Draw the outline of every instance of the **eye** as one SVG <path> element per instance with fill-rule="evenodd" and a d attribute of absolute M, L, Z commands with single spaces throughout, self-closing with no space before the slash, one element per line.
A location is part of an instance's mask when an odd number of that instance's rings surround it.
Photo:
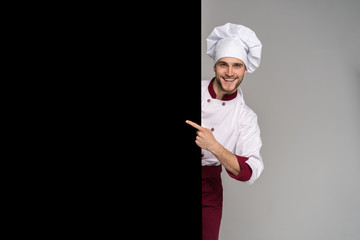
<path fill-rule="evenodd" d="M 242 66 L 242 64 L 234 64 L 234 67 L 237 68 L 241 68 Z"/>

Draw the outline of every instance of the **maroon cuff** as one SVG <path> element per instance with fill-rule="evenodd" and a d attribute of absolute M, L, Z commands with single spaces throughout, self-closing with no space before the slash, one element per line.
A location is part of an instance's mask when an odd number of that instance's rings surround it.
<path fill-rule="evenodd" d="M 232 174 L 228 171 L 226 172 L 230 175 L 229 176 L 239 181 L 247 181 L 251 178 L 252 174 L 252 170 L 251 168 L 245 161 L 249 160 L 248 159 L 247 157 L 243 157 L 236 155 L 238 161 L 241 168 L 240 174 L 236 176 Z"/>

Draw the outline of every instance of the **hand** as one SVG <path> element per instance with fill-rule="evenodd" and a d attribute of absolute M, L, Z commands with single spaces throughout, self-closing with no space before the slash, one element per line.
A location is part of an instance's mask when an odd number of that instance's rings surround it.
<path fill-rule="evenodd" d="M 197 136 L 195 142 L 200 148 L 207 150 L 211 152 L 218 146 L 218 143 L 215 138 L 211 130 L 203 127 L 191 121 L 187 120 L 186 123 L 197 129 Z"/>

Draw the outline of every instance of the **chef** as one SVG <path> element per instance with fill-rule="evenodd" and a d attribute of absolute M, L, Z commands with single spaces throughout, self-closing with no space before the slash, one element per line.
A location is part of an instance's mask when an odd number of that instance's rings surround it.
<path fill-rule="evenodd" d="M 186 123 L 197 129 L 197 134 L 195 142 L 202 150 L 202 240 L 218 240 L 222 211 L 223 191 L 220 174 L 223 166 L 230 177 L 236 180 L 252 184 L 260 175 L 264 168 L 260 152 L 262 144 L 259 127 L 257 121 L 257 116 L 245 103 L 242 91 L 239 86 L 247 73 L 252 73 L 259 67 L 260 63 L 262 44 L 252 30 L 242 25 L 228 23 L 214 29 L 207 39 L 207 53 L 214 61 L 214 67 L 215 77 L 211 80 L 202 80 L 202 119 L 201 126 L 187 119 Z"/>

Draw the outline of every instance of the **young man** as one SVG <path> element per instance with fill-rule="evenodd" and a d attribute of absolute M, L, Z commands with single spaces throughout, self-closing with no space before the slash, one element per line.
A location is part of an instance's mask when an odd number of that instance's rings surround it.
<path fill-rule="evenodd" d="M 262 144 L 256 114 L 245 104 L 242 92 L 239 86 L 246 74 L 254 72 L 258 67 L 260 63 L 262 44 L 251 29 L 240 25 L 228 23 L 220 27 L 216 27 L 207 39 L 207 53 L 215 62 L 214 68 L 215 76 L 211 81 L 202 81 L 202 121 L 201 126 L 188 120 L 185 122 L 198 130 L 195 142 L 202 150 L 202 230 L 203 240 L 214 240 L 218 239 L 220 225 L 222 213 L 222 186 L 220 173 L 222 164 L 231 178 L 251 184 L 259 177 L 264 168 L 260 152 Z"/>

